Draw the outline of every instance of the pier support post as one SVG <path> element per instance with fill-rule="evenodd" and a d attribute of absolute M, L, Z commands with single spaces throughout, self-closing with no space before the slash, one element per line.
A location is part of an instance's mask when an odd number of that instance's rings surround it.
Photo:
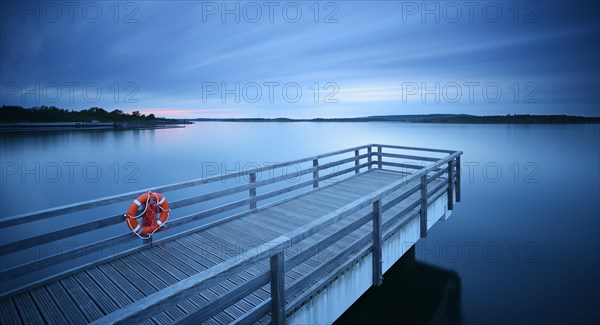
<path fill-rule="evenodd" d="M 381 169 L 382 169 L 382 147 L 380 146 L 378 146 L 378 168 Z"/>
<path fill-rule="evenodd" d="M 456 202 L 460 202 L 461 200 L 461 157 L 457 155 L 456 160 L 456 176 L 455 187 L 456 191 L 455 196 L 456 194 Z"/>
<path fill-rule="evenodd" d="M 427 210 L 428 206 L 427 201 L 427 174 L 425 173 L 421 178 L 421 188 L 420 192 L 421 196 L 420 211 L 420 237 L 424 239 L 427 235 Z"/>
<path fill-rule="evenodd" d="M 284 279 L 284 256 L 283 252 L 280 252 L 270 257 L 271 293 L 271 324 L 285 324 L 286 315 L 285 314 Z"/>
<path fill-rule="evenodd" d="M 454 196 L 453 194 L 454 190 L 454 173 L 453 160 L 449 160 L 451 161 L 448 161 L 448 179 L 447 200 L 447 206 L 448 210 L 453 210 Z"/>
<path fill-rule="evenodd" d="M 378 201 L 373 202 L 373 238 L 372 265 L 373 281 L 373 285 L 378 286 L 382 284 L 383 277 L 382 276 L 382 238 L 381 225 L 382 221 L 381 208 L 381 200 L 376 200 Z"/>
<path fill-rule="evenodd" d="M 368 147 L 368 170 L 372 169 L 372 147 Z"/>
<path fill-rule="evenodd" d="M 249 176 L 249 180 L 250 184 L 252 184 L 256 182 L 256 174 L 254 173 L 250 173 Z M 256 188 L 254 187 L 249 189 L 249 194 L 250 198 L 252 198 L 256 196 Z M 251 204 L 250 202 L 250 208 L 251 210 L 256 208 L 256 202 L 252 202 Z"/>
<path fill-rule="evenodd" d="M 354 153 L 355 151 L 355 174 L 358 174 L 360 169 L 359 166 L 359 157 L 358 159 L 359 154 L 359 150 L 355 150 Z"/>
<path fill-rule="evenodd" d="M 314 159 L 313 162 L 313 188 L 317 188 L 319 185 L 319 172 L 318 168 L 319 164 L 318 163 L 318 159 Z"/>

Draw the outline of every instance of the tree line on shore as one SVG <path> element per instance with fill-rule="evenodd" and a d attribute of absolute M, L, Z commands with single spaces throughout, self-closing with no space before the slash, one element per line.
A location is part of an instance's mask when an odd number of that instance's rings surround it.
<path fill-rule="evenodd" d="M 138 110 L 131 113 L 126 113 L 121 110 L 115 109 L 109 112 L 103 108 L 97 107 L 93 107 L 79 111 L 60 108 L 53 106 L 45 106 L 26 108 L 19 106 L 7 106 L 5 105 L 0 107 L 0 122 L 8 123 L 23 122 L 90 122 L 94 121 L 105 122 L 181 122 L 180 120 L 157 117 L 153 114 L 141 114 Z"/>

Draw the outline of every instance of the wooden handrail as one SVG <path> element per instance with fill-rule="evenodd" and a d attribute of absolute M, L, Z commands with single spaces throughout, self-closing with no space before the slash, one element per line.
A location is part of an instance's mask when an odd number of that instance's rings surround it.
<path fill-rule="evenodd" d="M 383 153 L 382 148 L 417 150 L 418 148 L 382 145 L 366 145 L 260 168 L 162 186 L 150 190 L 163 192 L 181 189 L 245 175 L 249 175 L 249 183 L 171 202 L 171 206 L 175 208 L 182 207 L 244 191 L 249 191 L 248 198 L 175 219 L 171 221 L 173 227 L 181 225 L 246 205 L 253 209 L 262 209 L 256 206 L 257 202 L 283 194 L 296 189 L 319 186 L 319 182 L 335 177 L 355 172 L 363 168 L 370 169 L 376 162 L 379 166 L 387 164 L 381 157 L 398 158 L 395 154 Z M 122 234 L 104 240 L 3 270 L 0 274 L 0 280 L 12 277 L 70 259 L 80 254 L 102 250 L 114 244 L 135 240 L 138 238 Z M 7 218 L 0 220 L 0 227 L 8 227 L 44 219 L 63 214 L 94 208 L 127 200 L 146 190 L 142 190 L 44 210 Z M 120 215 L 108 217 L 82 225 L 77 225 L 0 246 L 0 256 L 53 241 L 66 236 L 71 236 L 116 224 L 123 221 Z M 311 180 L 257 195 L 256 188 L 286 180 L 290 177 L 286 175 L 253 182 L 250 175 L 299 163 L 312 162 L 313 166 L 299 171 L 299 175 L 314 174 Z M 438 171 L 429 180 L 436 178 L 448 171 L 442 165 L 456 158 L 456 169 L 458 174 L 460 165 L 459 160 L 462 152 L 454 151 L 447 156 L 438 159 L 431 165 L 401 180 L 403 185 L 418 175 L 426 174 L 432 171 Z M 111 258 L 107 257 L 102 259 L 41 280 L 33 284 L 0 294 L 3 297 L 19 292 L 32 285 L 38 285 L 60 276 L 65 276 L 83 268 L 98 264 Z M 319 165 L 319 159 L 353 152 L 353 156 Z M 336 172 L 320 175 L 319 171 L 354 162 L 353 166 Z M 195 229 L 190 229 L 181 233 L 170 236 L 160 241 L 172 240 Z M 456 175 L 456 199 L 460 199 L 459 175 Z M 130 249 L 112 257 L 114 258 L 143 248 L 143 246 Z M 340 219 L 352 212 L 342 212 L 335 218 Z M 381 207 L 381 214 L 392 206 L 386 204 Z M 428 149 L 422 151 L 447 152 L 444 150 Z M 248 213 L 239 213 L 226 219 L 242 216 Z M 360 154 L 360 149 L 368 149 L 366 154 Z M 374 204 L 367 197 L 364 204 Z M 360 160 L 366 158 L 367 162 L 360 164 Z M 401 194 L 398 202 L 404 199 Z M 373 160 L 372 156 L 376 156 L 377 161 Z"/>
<path fill-rule="evenodd" d="M 157 192 L 167 192 L 229 179 L 231 178 L 240 177 L 253 173 L 259 173 L 309 161 L 346 153 L 359 149 L 367 148 L 372 145 L 365 145 L 336 151 L 307 158 L 299 159 L 268 166 L 236 172 L 205 178 L 199 178 L 194 180 L 170 184 L 164 186 L 148 188 L 144 189 L 82 202 L 78 203 L 65 205 L 4 218 L 0 219 L 0 228 L 5 228 L 30 222 L 37 221 L 60 215 L 89 209 L 130 200 L 136 197 L 141 193 L 150 191 Z"/>

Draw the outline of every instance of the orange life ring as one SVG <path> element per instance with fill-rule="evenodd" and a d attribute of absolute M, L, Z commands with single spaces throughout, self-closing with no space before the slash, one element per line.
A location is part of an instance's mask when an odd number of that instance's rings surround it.
<path fill-rule="evenodd" d="M 159 193 L 153 192 L 148 192 L 140 195 L 131 203 L 125 215 L 127 225 L 132 232 L 143 238 L 148 238 L 159 229 L 164 226 L 168 219 L 170 211 L 168 202 L 164 196 Z M 149 213 L 151 216 L 151 224 L 147 225 L 138 222 L 136 218 L 142 216 L 148 216 Z M 157 219 L 155 216 L 157 211 L 150 211 L 147 209 L 155 206 L 160 211 L 160 215 Z M 139 215 L 137 215 L 138 209 L 142 207 L 144 205 L 144 211 Z"/>

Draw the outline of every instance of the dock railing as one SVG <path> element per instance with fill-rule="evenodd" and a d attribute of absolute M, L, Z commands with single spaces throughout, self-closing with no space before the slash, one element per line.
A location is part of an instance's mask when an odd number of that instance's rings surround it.
<path fill-rule="evenodd" d="M 147 319 L 197 292 L 227 278 L 232 274 L 262 259 L 269 259 L 271 270 L 237 287 L 223 296 L 209 303 L 196 313 L 189 314 L 184 321 L 202 321 L 208 319 L 246 295 L 271 282 L 271 300 L 258 306 L 246 314 L 242 321 L 255 321 L 270 312 L 274 323 L 284 323 L 286 314 L 298 307 L 305 300 L 297 299 L 286 305 L 284 300 L 295 296 L 300 290 L 320 276 L 327 280 L 324 276 L 349 262 L 344 260 L 360 247 L 373 251 L 373 283 L 378 286 L 381 282 L 381 255 L 382 235 L 398 220 L 414 209 L 420 209 L 421 236 L 425 236 L 427 231 L 427 210 L 419 207 L 426 207 L 429 198 L 443 187 L 447 187 L 448 199 L 448 208 L 452 210 L 453 200 L 460 201 L 460 151 L 420 148 L 375 144 L 370 144 L 265 167 L 157 187 L 0 219 L 0 228 L 6 228 L 85 210 L 131 200 L 144 191 L 169 192 L 247 175 L 248 183 L 171 202 L 170 206 L 174 209 L 242 192 L 248 191 L 247 198 L 181 217 L 170 222 L 175 227 L 248 205 L 250 210 L 232 215 L 204 226 L 189 229 L 161 239 L 162 243 L 178 238 L 199 229 L 239 217 L 270 206 L 257 207 L 257 203 L 305 187 L 318 188 L 323 181 L 339 176 L 387 166 L 413 171 L 404 178 L 361 199 L 351 203 L 289 233 L 239 256 L 233 258 L 133 303 L 98 320 L 99 324 Z M 319 247 L 331 244 L 370 221 L 374 221 L 372 234 L 357 241 L 334 258 L 338 263 L 328 263 L 314 273 L 300 279 L 285 289 L 283 282 L 284 272 L 304 262 L 318 252 Z M 14 276 L 65 261 L 80 253 L 91 253 L 126 241 L 139 240 L 135 235 L 125 232 L 97 242 L 6 269 L 0 271 L 0 281 L 5 281 Z M 89 232 L 112 225 L 124 222 L 123 214 L 107 217 L 91 222 L 49 232 L 9 243 L 3 243 L 0 247 L 0 254 L 5 255 L 74 235 Z M 288 260 L 284 260 L 283 250 L 367 206 L 372 206 L 371 212 Z M 256 190 L 263 186 L 284 181 L 290 176 L 285 175 L 257 181 L 256 174 L 268 170 L 312 161 L 312 166 L 296 173 L 302 175 L 312 174 L 312 179 L 258 195 Z M 84 268 L 146 248 L 150 243 L 145 244 L 92 262 L 43 279 L 29 285 L 2 294 L 0 298 L 13 295 L 26 289 L 76 272 Z M 381 214 L 416 192 L 420 192 L 421 200 L 411 204 L 382 225 Z M 419 184 L 411 187 L 386 204 L 382 204 L 382 198 L 416 179 L 420 179 Z M 448 154 L 441 158 L 393 153 L 394 149 Z M 320 159 L 353 153 L 351 157 L 320 164 Z M 353 166 L 323 175 L 322 171 L 353 162 Z M 435 179 L 447 180 L 428 190 L 427 185 Z M 431 163 L 425 166 L 406 162 L 407 160 Z M 302 295 L 305 299 L 311 296 L 309 292 Z"/>

